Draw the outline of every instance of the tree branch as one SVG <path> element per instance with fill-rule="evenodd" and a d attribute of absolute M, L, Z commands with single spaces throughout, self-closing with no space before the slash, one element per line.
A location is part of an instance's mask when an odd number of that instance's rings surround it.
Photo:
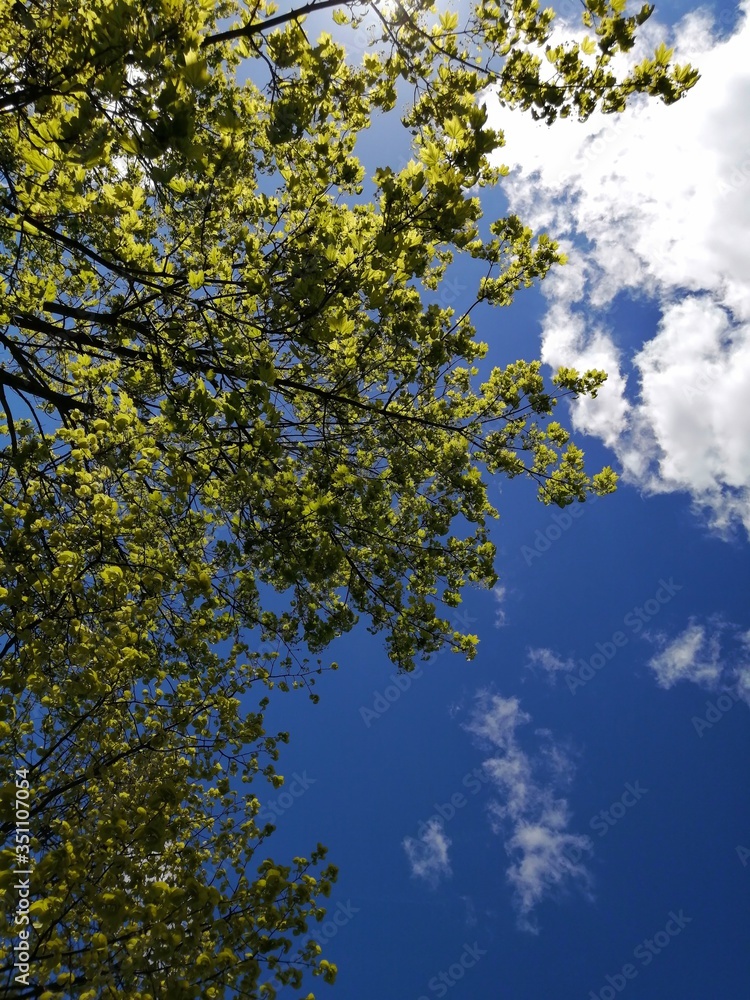
<path fill-rule="evenodd" d="M 313 0 L 308 3 L 283 14 L 277 15 L 266 20 L 250 23 L 239 28 L 231 29 L 208 36 L 201 44 L 202 48 L 238 38 L 251 36 L 262 33 L 266 29 L 290 22 L 308 14 L 333 7 L 349 5 L 343 0 Z"/>

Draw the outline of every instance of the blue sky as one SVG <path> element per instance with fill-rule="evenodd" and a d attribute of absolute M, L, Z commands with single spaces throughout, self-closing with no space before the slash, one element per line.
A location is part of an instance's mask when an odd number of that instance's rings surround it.
<path fill-rule="evenodd" d="M 492 118 L 508 137 L 501 157 L 512 169 L 504 189 L 482 195 L 488 217 L 512 208 L 537 229 L 546 229 L 569 249 L 570 264 L 508 310 L 479 312 L 476 323 L 494 364 L 541 356 L 547 363 L 606 368 L 611 378 L 598 400 L 568 412 L 593 469 L 611 463 L 623 476 L 617 495 L 564 512 L 537 504 L 531 483 L 494 481 L 490 489 L 502 517 L 493 530 L 500 582 L 495 592 L 468 590 L 456 622 L 480 636 L 479 654 L 470 665 L 446 652 L 411 676 L 397 678 L 379 640 L 360 627 L 331 650 L 342 668 L 318 681 L 319 705 L 292 694 L 272 702 L 268 723 L 292 734 L 279 764 L 287 785 L 265 796 L 266 817 L 278 825 L 268 850 L 281 861 L 324 842 L 341 873 L 322 932 L 327 957 L 340 966 L 337 986 L 316 985 L 316 995 L 376 1000 L 482 1000 L 745 999 L 750 981 L 750 715 L 750 630 L 748 552 L 750 521 L 750 68 L 750 32 L 738 7 L 659 4 L 643 44 L 667 38 L 680 61 L 697 64 L 704 78 L 679 107 L 637 106 L 621 120 L 562 123 L 550 131 L 512 114 Z M 401 149 L 382 130 L 363 145 L 364 153 L 398 166 Z M 471 302 L 472 275 L 458 267 L 447 290 L 458 307 Z"/>

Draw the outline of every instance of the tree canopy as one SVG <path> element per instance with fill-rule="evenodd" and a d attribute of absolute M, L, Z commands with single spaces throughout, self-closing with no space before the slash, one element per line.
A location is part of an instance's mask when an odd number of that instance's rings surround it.
<path fill-rule="evenodd" d="M 4 416 L 0 478 L 0 739 L 21 783 L 6 785 L 0 879 L 6 889 L 0 995 L 35 998 L 274 996 L 276 988 L 305 985 L 304 969 L 331 981 L 336 972 L 307 936 L 336 875 L 320 846 L 285 865 L 265 856 L 272 826 L 259 827 L 258 775 L 280 785 L 273 763 L 287 734 L 266 734 L 263 713 L 270 688 L 311 687 L 310 661 L 363 617 L 402 670 L 446 644 L 471 657 L 476 637 L 453 630 L 441 610 L 458 605 L 463 586 L 496 582 L 486 475 L 530 476 L 543 502 L 564 505 L 615 489 L 611 468 L 589 476 L 580 450 L 553 416 L 559 397 L 596 393 L 606 374 L 563 369 L 546 381 L 538 361 L 519 361 L 478 377 L 486 348 L 470 317 L 479 302 L 501 307 L 563 260 L 555 242 L 508 215 L 483 230 L 478 189 L 496 184 L 503 171 L 489 161 L 504 137 L 487 127 L 487 100 L 545 120 L 620 111 L 633 93 L 676 101 L 698 78 L 663 46 L 624 77 L 614 75 L 612 56 L 630 49 L 650 6 L 628 16 L 623 0 L 588 0 L 582 8 L 587 40 L 551 45 L 553 14 L 532 0 L 479 0 L 465 19 L 429 4 L 316 2 L 279 14 L 274 4 L 199 0 L 105 0 L 95 3 L 2 0 L 0 94 L 0 408 Z M 367 176 L 355 144 L 375 116 L 392 115 L 401 94 L 414 157 L 399 171 L 384 163 Z M 439 283 L 459 254 L 485 268 L 472 304 L 460 315 L 439 300 Z M 312 38 L 309 17 L 328 8 L 350 39 L 374 20 L 377 37 L 358 59 L 326 31 Z M 19 923 L 13 870 L 34 857 L 28 924 Z M 30 973 L 20 980 L 11 938 L 29 928 Z M 28 798 L 30 833 L 20 844 L 12 813 Z"/>

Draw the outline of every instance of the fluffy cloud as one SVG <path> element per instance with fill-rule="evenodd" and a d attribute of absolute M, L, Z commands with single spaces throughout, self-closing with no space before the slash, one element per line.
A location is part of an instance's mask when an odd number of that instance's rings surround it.
<path fill-rule="evenodd" d="M 539 930 L 533 911 L 546 895 L 572 882 L 589 891 L 590 875 L 580 858 L 590 850 L 590 838 L 567 831 L 570 815 L 566 800 L 559 797 L 559 788 L 571 779 L 572 767 L 564 751 L 553 743 L 549 731 L 537 731 L 544 743 L 539 755 L 533 759 L 520 747 L 516 733 L 518 727 L 530 721 L 528 714 L 522 711 L 517 698 L 506 699 L 483 692 L 478 695 L 475 709 L 466 728 L 491 750 L 491 755 L 482 765 L 497 793 L 489 807 L 494 830 L 506 837 L 505 846 L 510 862 L 505 874 L 513 888 L 521 928 L 535 933 Z"/>
<path fill-rule="evenodd" d="M 563 120 L 551 130 L 520 114 L 491 112 L 490 122 L 504 130 L 508 144 L 500 156 L 513 169 L 505 184 L 512 210 L 561 241 L 572 261 L 545 281 L 548 308 L 543 323 L 543 359 L 551 365 L 605 368 L 611 377 L 597 399 L 577 402 L 573 416 L 578 429 L 598 436 L 616 452 L 627 479 L 647 492 L 685 491 L 718 530 L 741 524 L 750 532 L 750 315 L 750 124 L 746 110 L 750 97 L 750 25 L 747 0 L 731 35 L 721 34 L 706 11 L 688 14 L 672 31 L 652 20 L 646 23 L 629 61 L 640 61 L 662 39 L 674 46 L 678 61 L 694 63 L 703 75 L 697 86 L 675 107 L 641 99 L 619 117 L 595 115 L 585 124 Z M 620 308 L 627 299 L 650 302 L 659 311 L 655 327 L 633 331 Z"/>
<path fill-rule="evenodd" d="M 408 859 L 413 877 L 423 878 L 432 885 L 437 884 L 441 877 L 448 876 L 452 874 L 449 858 L 449 849 L 451 841 L 445 833 L 442 822 L 438 819 L 431 819 L 419 838 L 409 836 L 405 838 L 402 843 Z"/>

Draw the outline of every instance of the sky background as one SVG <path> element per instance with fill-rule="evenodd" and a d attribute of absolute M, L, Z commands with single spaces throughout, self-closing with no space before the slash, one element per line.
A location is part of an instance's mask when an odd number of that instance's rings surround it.
<path fill-rule="evenodd" d="M 663 38 L 703 73 L 698 86 L 675 108 L 640 101 L 621 118 L 561 123 L 550 129 L 487 104 L 508 143 L 498 159 L 513 168 L 502 189 L 481 195 L 488 220 L 511 210 L 564 244 L 570 262 L 507 310 L 476 310 L 477 327 L 495 365 L 541 356 L 547 364 L 605 368 L 611 377 L 597 400 L 568 412 L 592 471 L 611 463 L 623 477 L 616 495 L 562 512 L 536 503 L 533 483 L 492 481 L 491 496 L 502 516 L 493 529 L 500 583 L 495 591 L 468 590 L 455 622 L 480 636 L 479 654 L 470 665 L 447 652 L 398 681 L 379 639 L 360 627 L 330 650 L 342 668 L 318 681 L 319 705 L 292 693 L 272 701 L 268 721 L 292 735 L 278 765 L 286 787 L 265 794 L 262 818 L 278 824 L 268 852 L 281 861 L 325 843 L 341 874 L 318 938 L 340 971 L 335 988 L 316 983 L 316 995 L 364 1000 L 538 1000 L 614 1000 L 745 1000 L 750 994 L 750 630 L 748 552 L 750 485 L 750 30 L 740 7 L 660 3 L 632 58 L 640 59 Z M 366 165 L 398 165 L 404 154 L 397 128 L 376 127 L 361 143 Z M 469 306 L 476 278 L 459 266 L 441 292 L 445 304 Z"/>

